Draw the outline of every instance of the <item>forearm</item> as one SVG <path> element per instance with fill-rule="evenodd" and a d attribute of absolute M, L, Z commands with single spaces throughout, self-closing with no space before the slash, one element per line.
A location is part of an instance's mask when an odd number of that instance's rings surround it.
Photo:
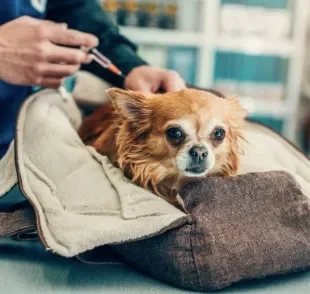
<path fill-rule="evenodd" d="M 135 67 L 146 64 L 146 62 L 139 57 L 136 52 L 136 46 L 127 39 L 119 34 L 118 27 L 113 24 L 105 12 L 101 8 L 96 0 L 54 0 L 49 2 L 47 10 L 47 19 L 48 19 L 58 22 L 66 22 L 70 28 L 94 34 L 99 38 L 100 42 L 98 49 L 100 51 L 113 61 L 114 64 L 120 68 L 125 75 L 129 73 Z M 83 67 L 84 68 L 116 86 L 123 87 L 123 80 L 119 77 L 103 69 L 94 62 Z"/>

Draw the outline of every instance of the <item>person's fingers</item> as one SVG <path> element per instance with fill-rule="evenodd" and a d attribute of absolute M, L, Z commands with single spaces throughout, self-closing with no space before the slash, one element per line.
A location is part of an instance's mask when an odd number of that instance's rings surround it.
<path fill-rule="evenodd" d="M 46 77 L 50 77 L 61 78 L 73 75 L 75 73 L 79 70 L 80 66 L 78 65 L 57 64 L 48 64 L 43 72 L 43 75 Z"/>
<path fill-rule="evenodd" d="M 88 63 L 92 60 L 90 55 L 81 50 L 77 49 L 68 48 L 55 45 L 51 45 L 51 46 L 48 50 L 47 57 L 47 61 L 55 63 L 59 63 L 74 64 L 76 65 L 84 63 Z"/>
<path fill-rule="evenodd" d="M 83 63 L 85 64 L 89 64 L 90 63 L 93 61 L 93 55 L 91 54 L 87 54 L 87 56 Z"/>
<path fill-rule="evenodd" d="M 184 81 L 177 72 L 163 69 L 159 68 L 154 68 L 147 66 L 141 66 L 136 68 L 130 72 L 125 81 L 125 88 L 130 90 L 139 91 L 150 93 L 156 93 L 159 91 L 169 92 L 172 91 L 177 91 L 186 88 L 186 85 Z"/>
<path fill-rule="evenodd" d="M 26 21 L 29 21 L 36 26 L 34 32 L 37 38 L 43 40 L 47 39 L 53 43 L 61 45 L 80 47 L 83 46 L 88 48 L 97 47 L 99 42 L 97 37 L 91 34 L 82 32 L 76 30 L 68 29 L 67 24 L 63 23 L 57 23 L 47 20 L 43 20 L 37 21 L 26 17 Z"/>
<path fill-rule="evenodd" d="M 97 37 L 91 34 L 81 32 L 76 30 L 69 29 L 65 29 L 58 27 L 59 28 L 55 28 L 49 32 L 49 40 L 53 43 L 61 45 L 72 46 L 76 46 L 80 47 L 83 46 L 89 48 L 97 47 L 99 43 L 99 42 Z"/>
<path fill-rule="evenodd" d="M 147 93 L 152 93 L 152 84 L 140 78 L 138 79 L 134 77 L 129 76 L 125 81 L 125 88 L 129 90 L 135 91 L 139 91 Z"/>
<path fill-rule="evenodd" d="M 72 75 L 79 69 L 79 65 L 56 64 L 55 64 L 45 63 L 44 64 L 40 64 L 35 67 L 34 72 L 38 77 L 51 78 L 61 78 L 66 77 Z"/>
<path fill-rule="evenodd" d="M 59 88 L 62 84 L 62 79 L 58 78 L 53 78 L 47 77 L 49 78 L 43 78 L 40 84 L 40 86 L 42 86 L 48 88 Z"/>
<path fill-rule="evenodd" d="M 39 24 L 42 26 L 46 25 L 51 26 L 55 26 L 60 28 L 61 29 L 67 29 L 68 27 L 69 26 L 65 23 L 57 23 L 53 21 L 47 20 L 40 20 L 34 19 L 38 21 L 38 25 Z"/>
<path fill-rule="evenodd" d="M 67 25 L 63 23 L 57 23 L 53 21 L 49 20 L 45 20 L 39 19 L 25 15 L 18 18 L 18 19 L 27 24 L 29 24 L 44 27 L 46 25 L 54 25 L 58 26 L 58 25 L 62 26 Z"/>
<path fill-rule="evenodd" d="M 162 87 L 164 90 L 168 92 L 173 91 L 178 91 L 183 89 L 187 87 L 186 86 L 185 82 L 180 76 L 177 72 L 171 71 L 169 71 L 164 75 L 162 83 L 163 84 Z"/>
<path fill-rule="evenodd" d="M 67 28 L 69 26 L 65 23 L 57 23 L 53 21 L 49 20 L 45 20 L 39 19 L 32 17 L 24 15 L 25 16 L 21 16 L 19 19 L 28 24 L 36 25 L 39 26 L 44 27 L 45 25 L 54 26 L 59 26 L 63 28 Z"/>
<path fill-rule="evenodd" d="M 41 20 L 30 18 L 25 17 L 27 22 L 32 25 L 34 37 L 38 39 L 39 40 L 50 40 L 53 35 L 57 34 L 61 34 L 68 30 L 68 25 L 65 23 L 58 23 L 48 20 Z"/>

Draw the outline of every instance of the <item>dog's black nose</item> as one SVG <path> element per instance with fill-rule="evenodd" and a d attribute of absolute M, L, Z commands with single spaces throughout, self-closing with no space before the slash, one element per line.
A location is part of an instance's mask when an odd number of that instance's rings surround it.
<path fill-rule="evenodd" d="M 193 146 L 189 151 L 190 156 L 192 157 L 194 161 L 199 162 L 201 162 L 205 160 L 208 155 L 208 149 L 202 146 Z"/>

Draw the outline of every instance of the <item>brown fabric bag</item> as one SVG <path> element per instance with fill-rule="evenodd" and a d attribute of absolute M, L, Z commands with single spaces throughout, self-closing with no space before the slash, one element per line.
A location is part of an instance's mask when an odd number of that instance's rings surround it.
<path fill-rule="evenodd" d="M 287 273 L 305 269 L 310 266 L 310 212 L 309 199 L 303 195 L 292 176 L 285 172 L 267 172 L 265 173 L 255 173 L 229 178 L 220 178 L 216 177 L 189 184 L 182 189 L 181 195 L 192 218 L 191 223 L 158 236 L 136 242 L 113 246 L 114 251 L 130 264 L 156 278 L 179 287 L 191 290 L 202 291 L 220 289 L 239 281 Z M 97 256 L 100 255 L 101 248 L 97 248 Z"/>

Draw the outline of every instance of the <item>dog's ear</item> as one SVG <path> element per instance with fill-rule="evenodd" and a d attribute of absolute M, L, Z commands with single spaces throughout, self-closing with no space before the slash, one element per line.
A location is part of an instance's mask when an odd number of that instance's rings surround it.
<path fill-rule="evenodd" d="M 227 106 L 228 123 L 230 127 L 228 134 L 228 139 L 230 142 L 229 146 L 230 146 L 229 156 L 225 165 L 224 172 L 225 175 L 235 175 L 239 167 L 240 162 L 240 155 L 243 151 L 242 150 L 242 141 L 245 141 L 243 134 L 242 128 L 245 123 L 245 119 L 247 115 L 247 111 L 241 105 L 237 97 L 232 97 L 224 99 Z"/>
<path fill-rule="evenodd" d="M 117 88 L 111 88 L 106 91 L 108 93 L 115 108 L 121 116 L 125 118 L 130 124 L 135 125 L 135 127 L 139 129 L 143 127 L 144 128 L 148 128 L 151 124 L 150 119 L 151 115 L 151 111 L 148 102 L 149 100 L 146 95 L 140 92 L 130 91 Z"/>
<path fill-rule="evenodd" d="M 114 106 L 121 115 L 129 119 L 135 119 L 138 115 L 138 118 L 142 114 L 148 110 L 147 107 L 147 99 L 145 95 L 143 93 L 139 92 L 125 90 L 117 88 L 111 88 L 106 91 L 109 95 Z"/>
<path fill-rule="evenodd" d="M 247 115 L 248 114 L 246 109 L 242 106 L 238 98 L 239 97 L 234 96 L 232 97 L 226 98 L 225 101 L 227 103 L 228 109 L 228 119 L 229 123 L 232 128 L 239 128 L 243 126 Z"/>

